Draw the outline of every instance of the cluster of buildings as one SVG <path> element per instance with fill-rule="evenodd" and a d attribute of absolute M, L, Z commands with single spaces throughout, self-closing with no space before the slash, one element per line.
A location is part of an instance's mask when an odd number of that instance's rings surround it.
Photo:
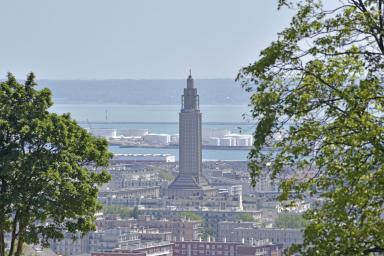
<path fill-rule="evenodd" d="M 89 130 L 94 136 L 104 137 L 109 140 L 109 142 L 117 145 L 126 146 L 175 146 L 179 145 L 180 139 L 180 134 L 150 133 L 148 129 L 125 129 L 121 130 L 106 128 L 94 128 Z M 233 133 L 228 129 L 212 128 L 214 129 L 204 129 L 202 132 L 202 145 L 209 147 L 209 146 L 216 147 L 230 147 L 247 148 L 252 146 L 253 142 L 253 136 L 249 134 L 243 134 Z"/>
<path fill-rule="evenodd" d="M 273 229 L 261 229 L 257 232 L 254 223 L 222 222 L 218 222 L 219 232 L 217 236 L 208 236 L 203 241 L 202 236 L 203 220 L 192 220 L 180 215 L 169 215 L 169 219 L 163 218 L 159 218 L 149 215 L 141 215 L 137 218 L 129 218 L 123 219 L 113 214 L 99 215 L 97 219 L 97 230 L 84 236 L 78 235 L 76 240 L 73 240 L 72 234 L 66 234 L 63 240 L 50 242 L 50 247 L 57 255 L 118 255 L 122 256 L 135 255 L 152 256 L 191 255 L 234 255 L 241 256 L 258 255 L 262 256 L 275 255 L 277 256 L 281 254 L 285 245 L 282 241 L 288 241 L 288 236 L 293 236 L 300 242 L 300 233 L 293 231 L 282 234 Z M 243 230 L 254 228 L 251 238 L 243 235 Z M 274 239 L 282 242 L 273 242 L 269 237 Z"/>
<path fill-rule="evenodd" d="M 121 130 L 109 128 L 88 128 L 89 132 L 96 136 L 106 138 L 110 143 L 122 146 L 131 146 L 129 147 L 138 146 L 145 146 L 149 147 L 154 146 L 176 146 L 180 144 L 180 134 L 152 133 L 148 129 L 132 128 L 121 129 Z M 206 128 L 201 131 L 202 145 L 208 148 L 222 147 L 245 148 L 250 148 L 253 144 L 253 136 L 250 134 L 246 134 L 232 133 L 230 129 L 212 128 Z"/>
<path fill-rule="evenodd" d="M 274 225 L 274 220 L 279 214 L 288 210 L 294 214 L 299 213 L 302 208 L 309 207 L 309 203 L 303 202 L 298 209 L 286 209 L 275 200 L 278 194 L 278 181 L 272 181 L 267 173 L 261 176 L 261 181 L 255 189 L 250 184 L 246 161 L 222 161 L 202 162 L 203 136 L 202 117 L 199 107 L 199 98 L 193 79 L 189 75 L 182 99 L 182 106 L 179 116 L 179 135 L 151 134 L 145 129 L 127 129 L 122 132 L 122 136 L 139 138 L 146 143 L 164 144 L 179 143 L 179 162 L 168 155 L 143 155 L 137 154 L 127 155 L 117 154 L 111 161 L 109 169 L 113 179 L 100 189 L 99 198 L 107 210 L 109 206 L 118 209 L 135 209 L 140 213 L 136 216 L 122 216 L 122 214 L 105 212 L 97 216 L 97 230 L 73 241 L 68 233 L 62 241 L 51 241 L 51 249 L 59 255 L 126 256 L 275 256 L 282 255 L 283 249 L 294 243 L 301 243 L 302 239 L 302 229 L 279 228 Z M 221 146 L 250 146 L 253 140 L 245 135 L 233 134 L 213 129 L 209 135 L 208 145 Z M 116 131 L 104 130 L 93 130 L 95 135 L 116 138 Z"/>

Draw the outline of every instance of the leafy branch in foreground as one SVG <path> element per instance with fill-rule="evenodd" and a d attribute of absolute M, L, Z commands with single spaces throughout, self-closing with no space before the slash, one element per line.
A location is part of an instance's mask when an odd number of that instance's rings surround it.
<path fill-rule="evenodd" d="M 249 154 L 251 175 L 254 184 L 267 162 L 273 177 L 286 177 L 281 186 L 280 200 L 299 200 L 311 197 L 316 198 L 318 203 L 304 215 L 308 222 L 305 228 L 304 243 L 290 248 L 286 254 L 298 252 L 303 255 L 367 255 L 372 252 L 384 252 L 384 207 L 384 128 L 383 124 L 384 110 L 383 76 L 384 58 L 384 0 L 345 0 L 332 3 L 337 7 L 328 10 L 321 1 L 311 0 L 294 1 L 290 2 L 279 0 L 279 7 L 287 6 L 297 11 L 289 26 L 278 35 L 278 39 L 262 51 L 259 60 L 241 70 L 238 77 L 245 89 L 252 92 L 251 101 L 253 106 L 252 115 L 257 121 L 254 147 Z M 261 149 L 267 142 L 277 148 L 272 152 L 266 152 Z M 283 135 L 280 141 L 273 140 L 275 134 Z"/>
<path fill-rule="evenodd" d="M 8 79 L 0 84 L 0 256 L 5 255 L 4 234 L 9 231 L 11 235 L 10 249 L 6 255 L 22 255 L 23 243 L 48 245 L 49 239 L 62 239 L 64 231 L 86 233 L 95 228 L 95 213 L 100 210 L 101 206 L 97 199 L 98 187 L 110 179 L 110 175 L 106 171 L 90 172 L 88 166 L 98 167 L 107 166 L 111 155 L 108 150 L 106 141 L 92 136 L 71 119 L 68 114 L 60 115 L 49 113 L 48 109 L 52 106 L 51 95 L 48 89 L 37 90 L 32 72 L 24 84 L 18 83 L 12 74 L 8 74 Z"/>

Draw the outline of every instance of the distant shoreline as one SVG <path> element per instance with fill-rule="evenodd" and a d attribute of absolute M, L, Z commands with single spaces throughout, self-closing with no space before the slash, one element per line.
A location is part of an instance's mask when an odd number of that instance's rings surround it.
<path fill-rule="evenodd" d="M 136 121 L 131 122 L 129 121 L 89 121 L 89 122 L 85 120 L 86 121 L 76 121 L 80 124 L 89 124 L 87 123 L 94 124 L 104 124 L 102 125 L 109 124 L 154 124 L 162 124 L 166 125 L 171 124 L 179 124 L 179 122 L 154 122 L 142 121 L 144 122 Z M 254 125 L 254 124 L 246 122 L 203 122 L 203 126 L 204 124 L 211 125 Z"/>
<path fill-rule="evenodd" d="M 203 144 L 202 149 L 209 150 L 233 150 L 248 151 L 253 147 L 243 146 L 216 146 L 208 145 L 204 145 Z M 123 145 L 116 143 L 110 143 L 109 141 L 109 145 L 114 146 L 118 146 L 121 148 L 171 148 L 176 149 L 180 147 L 177 145 L 168 145 L 164 146 L 158 145 Z"/>

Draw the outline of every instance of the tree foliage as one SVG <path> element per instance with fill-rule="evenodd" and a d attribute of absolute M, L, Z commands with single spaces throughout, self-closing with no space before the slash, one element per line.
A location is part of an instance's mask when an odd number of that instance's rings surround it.
<path fill-rule="evenodd" d="M 303 215 L 295 214 L 279 214 L 276 219 L 275 222 L 275 226 L 279 228 L 288 228 L 297 229 L 304 228 L 306 224 L 305 219 L 301 216 Z"/>
<path fill-rule="evenodd" d="M 123 219 L 131 217 L 137 219 L 139 215 L 139 210 L 137 206 L 133 207 L 135 208 L 130 208 L 125 206 L 117 205 L 109 205 L 107 206 L 103 206 L 103 210 L 104 214 L 116 214 L 120 216 L 120 218 L 124 218 Z"/>
<path fill-rule="evenodd" d="M 252 214 L 250 213 L 244 213 L 240 215 L 240 220 L 246 222 L 251 222 L 255 221 L 255 220 Z"/>
<path fill-rule="evenodd" d="M 164 170 L 159 170 L 159 173 L 158 171 L 160 178 L 161 178 L 167 181 L 172 182 L 175 178 L 174 174 L 173 176 L 172 173 L 170 171 Z"/>
<path fill-rule="evenodd" d="M 0 255 L 5 255 L 4 236 L 6 232 L 11 232 L 11 242 L 9 255 L 21 255 L 23 243 L 48 245 L 49 239 L 61 239 L 64 231 L 85 233 L 95 228 L 94 215 L 102 207 L 97 199 L 98 186 L 108 181 L 111 176 L 105 171 L 90 172 L 88 166 L 101 167 L 107 165 L 111 156 L 105 140 L 93 137 L 70 118 L 68 114 L 60 115 L 49 113 L 48 109 L 52 106 L 51 94 L 48 89 L 37 90 L 33 72 L 23 84 L 19 83 L 12 74 L 8 74 L 8 79 L 0 84 Z"/>
<path fill-rule="evenodd" d="M 384 0 L 357 0 L 321 1 L 313 0 L 291 1 L 279 0 L 279 7 L 286 6 L 297 10 L 288 27 L 278 34 L 278 39 L 261 52 L 259 59 L 240 71 L 238 78 L 246 89 L 252 92 L 251 101 L 253 106 L 252 115 L 257 121 L 254 147 L 250 153 L 250 168 L 254 185 L 258 175 L 267 162 L 274 178 L 278 175 L 287 178 L 282 182 L 280 200 L 314 197 L 320 202 L 303 216 L 308 220 L 302 245 L 292 247 L 288 253 L 299 252 L 303 255 L 366 255 L 372 252 L 384 252 L 384 221 L 383 214 L 384 192 L 384 131 L 383 120 L 384 16 Z M 275 146 L 276 150 L 272 152 L 266 152 L 261 149 L 267 144 Z M 274 140 L 276 134 L 282 135 L 282 140 Z M 332 3 L 333 7 L 323 5 Z"/>
<path fill-rule="evenodd" d="M 203 217 L 196 213 L 192 212 L 182 212 L 181 211 L 180 216 L 190 220 L 197 221 L 202 221 L 204 220 Z"/>

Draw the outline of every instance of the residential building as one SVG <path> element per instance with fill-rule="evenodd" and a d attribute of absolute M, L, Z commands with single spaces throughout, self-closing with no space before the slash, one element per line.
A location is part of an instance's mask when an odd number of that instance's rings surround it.
<path fill-rule="evenodd" d="M 282 255 L 282 245 L 267 244 L 253 245 L 248 245 L 240 243 L 223 242 L 199 241 L 180 241 L 178 242 L 174 242 L 174 256 L 252 256 L 278 256 Z"/>

